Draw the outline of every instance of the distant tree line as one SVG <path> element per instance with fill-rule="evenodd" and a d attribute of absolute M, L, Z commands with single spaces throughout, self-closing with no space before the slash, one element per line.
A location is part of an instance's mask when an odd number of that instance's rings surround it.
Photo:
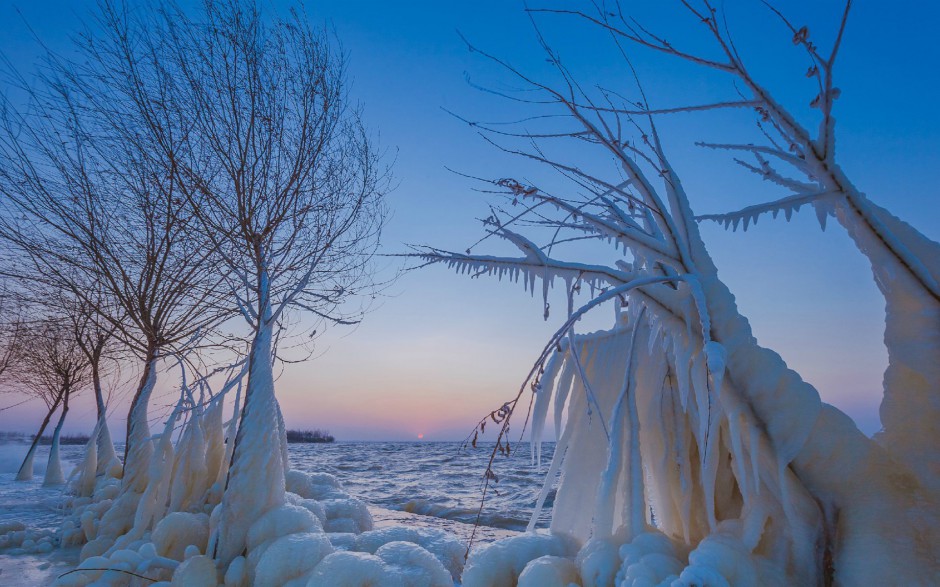
<path fill-rule="evenodd" d="M 334 436 L 327 431 L 317 429 L 313 430 L 287 430 L 286 434 L 288 443 L 331 443 L 335 441 Z"/>

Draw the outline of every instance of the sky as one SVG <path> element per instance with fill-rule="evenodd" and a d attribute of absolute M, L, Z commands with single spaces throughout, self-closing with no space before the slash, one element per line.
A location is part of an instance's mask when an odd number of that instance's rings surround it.
<path fill-rule="evenodd" d="M 548 68 L 523 3 L 514 1 L 392 2 L 324 1 L 307 3 L 308 17 L 333 29 L 348 56 L 351 93 L 393 167 L 395 189 L 388 196 L 391 217 L 384 234 L 384 253 L 401 253 L 414 243 L 462 252 L 483 234 L 479 219 L 488 215 L 487 198 L 464 174 L 497 178 L 529 174 L 536 180 L 550 175 L 492 147 L 451 112 L 471 120 L 511 120 L 525 116 L 528 107 L 477 89 L 477 85 L 511 91 L 517 84 L 462 39 L 532 75 L 548 77 Z M 440 266 L 403 273 L 359 327 L 330 330 L 319 340 L 314 360 L 285 367 L 276 385 L 289 428 L 327 428 L 340 440 L 457 440 L 468 436 L 477 420 L 513 396 L 559 319 L 542 319 L 542 306 L 517 284 L 458 276 Z M 882 346 L 884 310 L 866 262 L 837 225 L 821 231 L 811 211 L 804 211 L 789 221 L 764 219 L 744 234 L 703 224 L 704 241 L 760 343 L 775 350 L 831 403 L 848 413 L 865 433 L 877 432 L 882 373 L 888 360 Z M 889 3 L 858 2 L 851 14 L 836 73 L 842 96 L 836 106 L 838 159 L 856 187 L 934 240 L 940 240 L 940 210 L 935 195 L 940 159 L 940 75 L 940 48 L 932 39 L 940 8 L 922 1 L 902 0 Z M 781 196 L 733 165 L 728 155 L 696 148 L 695 141 L 728 139 L 750 131 L 754 122 L 748 114 L 681 115 L 661 122 L 666 148 L 698 214 L 725 211 Z M 754 73 L 806 121 L 813 90 L 802 76 L 806 66 L 788 33 L 758 1 L 729 0 L 723 4 L 738 48 Z M 69 36 L 94 10 L 94 1 L 0 2 L 0 51 L 21 71 L 32 69 L 39 51 L 36 37 L 55 51 L 69 51 Z M 535 17 L 550 44 L 582 80 L 630 91 L 630 75 L 603 35 L 568 16 L 542 15 Z M 704 102 L 730 94 L 728 80 L 642 50 L 630 51 L 651 103 L 662 107 Z M 828 47 L 841 13 L 840 2 L 800 0 L 778 4 Z M 676 17 L 676 2 L 622 2 L 624 8 L 692 47 L 699 41 L 690 24 Z M 0 429 L 31 431 L 43 416 L 37 402 L 0 412 Z M 95 410 L 88 396 L 70 414 L 66 432 L 89 431 Z M 166 374 L 164 394 L 155 398 L 153 414 L 160 416 L 172 394 L 173 374 Z M 604 327 L 607 314 L 578 327 L 580 331 Z M 393 276 L 402 261 L 390 257 L 381 275 Z M 279 0 L 263 4 L 266 10 L 281 10 L 290 3 Z M 126 403 L 116 399 L 114 413 L 124 412 Z M 0 395 L 0 408 L 18 399 Z M 116 389 L 120 396 L 133 383 L 125 382 Z M 124 423 L 115 417 L 116 434 Z"/>

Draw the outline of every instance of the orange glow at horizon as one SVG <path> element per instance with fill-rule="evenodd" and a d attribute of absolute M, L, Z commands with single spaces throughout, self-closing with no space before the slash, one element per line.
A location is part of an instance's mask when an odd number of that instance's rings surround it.
<path fill-rule="evenodd" d="M 419 433 L 417 436 L 419 440 L 423 439 L 424 438 L 424 434 L 423 433 Z"/>

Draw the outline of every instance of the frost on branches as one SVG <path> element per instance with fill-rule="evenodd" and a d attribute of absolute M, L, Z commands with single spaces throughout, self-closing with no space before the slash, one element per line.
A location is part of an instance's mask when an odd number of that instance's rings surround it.
<path fill-rule="evenodd" d="M 822 90 L 813 103 L 823 113 L 819 133 L 813 137 L 745 69 L 708 1 L 701 11 L 683 2 L 707 30 L 723 58 L 716 61 L 680 51 L 659 36 L 614 13 L 560 11 L 603 27 L 619 44 L 643 46 L 734 75 L 741 89 L 742 101 L 659 111 L 600 88 L 600 97 L 587 94 L 546 45 L 546 52 L 567 84 L 562 92 L 534 81 L 485 53 L 539 94 L 531 103 L 555 109 L 517 134 L 473 123 L 499 140 L 528 140 L 530 147 L 499 146 L 504 150 L 551 166 L 576 187 L 563 194 L 511 179 L 493 181 L 513 207 L 495 210 L 485 222 L 487 232 L 516 246 L 523 255 L 506 257 L 423 249 L 418 256 L 470 275 L 504 276 L 541 292 L 548 319 L 548 289 L 561 283 L 568 297 L 568 314 L 540 355 L 527 380 L 534 393 L 531 416 L 533 441 L 537 444 L 550 420 L 559 440 L 530 526 L 531 530 L 558 471 L 562 475 L 552 511 L 551 536 L 532 534 L 506 539 L 470 554 L 463 586 L 506 585 L 784 585 L 931 584 L 940 576 L 938 393 L 940 389 L 940 246 L 871 202 L 850 184 L 834 160 L 832 67 L 845 24 L 843 20 L 833 52 L 822 58 L 805 29 L 792 28 L 795 45 L 809 53 Z M 890 359 L 882 408 L 884 431 L 872 440 L 861 433 L 848 416 L 828 404 L 771 350 L 759 346 L 704 246 L 696 223 L 706 219 L 745 227 L 765 212 L 790 214 L 804 204 L 814 207 L 822 224 L 833 215 L 869 259 L 887 305 L 886 341 Z M 761 121 L 767 145 L 710 144 L 716 148 L 751 154 L 757 162 L 738 162 L 792 193 L 781 200 L 725 215 L 694 216 L 682 182 L 666 157 L 653 116 L 724 107 L 754 109 Z M 594 149 L 594 159 L 615 161 L 614 181 L 569 161 L 550 143 L 566 138 Z M 614 248 L 614 261 L 574 261 L 560 256 L 564 243 L 588 238 Z M 608 301 L 616 318 L 608 331 L 578 334 L 574 328 L 583 315 Z M 568 121 L 566 130 L 531 129 L 541 119 Z M 509 422 L 526 387 L 504 407 Z M 590 289 L 589 301 L 578 308 L 575 293 Z M 541 232 L 548 244 L 537 246 L 533 238 Z"/>

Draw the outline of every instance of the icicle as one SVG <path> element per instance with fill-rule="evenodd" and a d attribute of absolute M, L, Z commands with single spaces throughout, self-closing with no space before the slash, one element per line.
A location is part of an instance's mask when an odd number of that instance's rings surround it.
<path fill-rule="evenodd" d="M 678 389 L 679 398 L 683 413 L 687 413 L 689 408 L 690 380 L 690 371 L 692 363 L 692 355 L 689 344 L 684 340 L 675 354 L 675 371 Z"/>
<path fill-rule="evenodd" d="M 754 489 L 755 495 L 759 496 L 761 486 L 759 472 L 759 446 L 760 432 L 756 425 L 748 422 L 749 440 L 749 449 L 751 461 L 752 474 L 754 485 Z"/>
<path fill-rule="evenodd" d="M 534 532 L 537 523 L 545 502 L 552 487 L 554 480 L 558 473 L 567 452 L 570 438 L 574 426 L 568 425 L 559 438 L 553 455 L 551 464 L 547 473 L 538 497 L 536 503 L 534 510 L 526 529 L 527 532 Z"/>
<path fill-rule="evenodd" d="M 626 363 L 620 392 L 613 406 L 608 428 L 611 432 L 608 444 L 608 461 L 599 483 L 596 498 L 594 520 L 595 537 L 607 538 L 614 533 L 613 522 L 617 483 L 625 466 L 628 472 L 624 498 L 628 506 L 629 517 L 627 525 L 631 532 L 629 539 L 637 535 L 635 522 L 636 510 L 634 506 L 635 479 L 633 478 L 636 461 L 639 457 L 638 427 L 635 399 L 631 391 L 635 385 L 634 380 L 637 331 L 641 326 L 640 320 L 631 320 L 632 326 L 627 354 L 623 359 Z M 606 348 L 617 347 L 619 351 L 619 345 L 607 344 Z M 624 410 L 628 412 L 629 417 L 625 418 Z M 626 456 L 623 451 L 625 444 L 627 449 Z M 643 317 L 641 311 L 637 318 Z"/>
<path fill-rule="evenodd" d="M 731 444 L 732 462 L 732 466 L 737 477 L 739 489 L 743 498 L 745 507 L 748 507 L 751 503 L 750 493 L 747 476 L 747 464 L 742 446 L 741 438 L 740 415 L 739 410 L 734 410 L 727 415 L 728 428 Z"/>
<path fill-rule="evenodd" d="M 816 213 L 817 219 L 823 232 L 826 228 L 827 219 L 828 215 L 828 210 L 820 202 L 814 206 Z"/>
<path fill-rule="evenodd" d="M 540 471 L 541 463 L 541 453 L 543 433 L 551 397 L 554 390 L 554 382 L 563 359 L 563 354 L 556 350 L 549 359 L 539 380 L 532 416 L 532 430 L 530 436 L 532 462 Z"/>
<path fill-rule="evenodd" d="M 572 392 L 573 387 L 575 383 L 574 378 L 575 367 L 570 359 L 570 355 L 571 351 L 567 344 L 567 340 L 565 340 L 563 349 L 564 353 L 564 362 L 556 389 L 554 405 L 554 417 L 555 437 L 559 438 L 562 433 L 561 423 L 565 405 Z"/>

